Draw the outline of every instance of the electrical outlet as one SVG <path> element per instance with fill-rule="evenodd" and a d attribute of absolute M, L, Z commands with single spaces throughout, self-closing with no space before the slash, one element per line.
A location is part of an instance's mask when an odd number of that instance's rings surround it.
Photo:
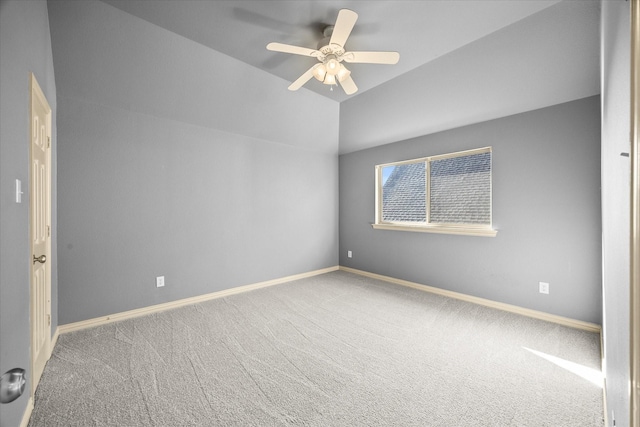
<path fill-rule="evenodd" d="M 163 276 L 159 276 L 157 277 L 156 278 L 156 287 L 164 287 L 165 285 L 165 277 Z"/>
<path fill-rule="evenodd" d="M 545 294 L 549 294 L 549 283 L 545 282 L 539 282 L 539 293 Z"/>
<path fill-rule="evenodd" d="M 353 256 L 352 251 L 349 250 L 347 253 L 348 258 L 352 258 Z"/>

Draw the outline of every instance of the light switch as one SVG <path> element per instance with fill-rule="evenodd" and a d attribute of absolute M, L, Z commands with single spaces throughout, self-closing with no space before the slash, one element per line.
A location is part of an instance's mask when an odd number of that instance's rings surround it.
<path fill-rule="evenodd" d="M 16 203 L 22 203 L 22 193 L 23 195 L 22 189 L 21 180 L 17 179 L 16 180 Z"/>

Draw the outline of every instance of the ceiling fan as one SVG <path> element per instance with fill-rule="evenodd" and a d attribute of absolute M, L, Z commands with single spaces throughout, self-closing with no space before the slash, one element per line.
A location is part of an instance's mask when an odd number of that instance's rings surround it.
<path fill-rule="evenodd" d="M 268 50 L 318 58 L 319 63 L 313 66 L 289 86 L 289 90 L 297 90 L 313 77 L 325 84 L 330 85 L 340 84 L 348 96 L 355 93 L 358 89 L 350 74 L 352 73 L 341 62 L 354 63 L 395 64 L 399 61 L 399 52 L 366 51 L 354 52 L 345 51 L 344 47 L 358 17 L 357 13 L 348 9 L 343 9 L 339 11 L 335 25 L 326 27 L 323 33 L 324 37 L 318 44 L 317 50 L 303 47 L 273 42 L 267 45 Z"/>

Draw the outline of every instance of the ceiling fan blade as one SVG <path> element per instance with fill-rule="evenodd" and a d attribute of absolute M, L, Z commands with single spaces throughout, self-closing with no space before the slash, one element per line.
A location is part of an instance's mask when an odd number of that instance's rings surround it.
<path fill-rule="evenodd" d="M 319 51 L 303 47 L 285 44 L 274 42 L 267 44 L 267 50 L 300 55 L 306 56 L 317 57 L 319 53 Z"/>
<path fill-rule="evenodd" d="M 351 10 L 347 9 L 341 9 L 338 14 L 337 18 L 330 41 L 330 44 L 337 44 L 343 48 L 356 22 L 358 17 L 357 13 Z"/>
<path fill-rule="evenodd" d="M 347 95 L 350 95 L 356 92 L 357 92 L 358 89 L 355 83 L 350 75 L 344 79 L 340 84 Z"/>
<path fill-rule="evenodd" d="M 366 51 L 364 52 L 346 52 L 343 56 L 344 61 L 350 63 L 363 63 L 386 64 L 396 64 L 399 60 L 399 52 L 386 52 Z"/>
<path fill-rule="evenodd" d="M 298 89 L 300 88 L 308 81 L 315 76 L 313 76 L 313 71 L 322 64 L 318 63 L 313 66 L 303 74 L 287 88 L 291 91 L 299 90 Z"/>

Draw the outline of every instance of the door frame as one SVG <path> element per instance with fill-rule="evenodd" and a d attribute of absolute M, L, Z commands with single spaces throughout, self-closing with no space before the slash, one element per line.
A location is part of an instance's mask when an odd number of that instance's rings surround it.
<path fill-rule="evenodd" d="M 34 213 L 32 196 L 33 192 L 33 128 L 34 106 L 36 99 L 43 104 L 47 110 L 45 127 L 47 136 L 46 165 L 48 173 L 48 183 L 46 187 L 46 217 L 45 222 L 48 228 L 45 246 L 45 255 L 50 267 L 45 270 L 46 290 L 46 298 L 48 305 L 44 307 L 45 311 L 44 315 L 48 317 L 49 330 L 47 334 L 43 350 L 48 361 L 51 353 L 51 248 L 51 156 L 52 110 L 34 74 L 30 73 L 29 83 L 30 107 L 29 136 L 28 140 L 29 146 L 29 267 L 30 323 L 30 344 L 31 396 L 33 400 L 39 380 L 34 374 L 36 356 L 35 351 L 34 340 L 34 310 L 32 294 L 34 277 L 33 272 L 33 228 L 34 224 L 33 217 Z"/>
<path fill-rule="evenodd" d="M 630 275 L 630 421 L 631 426 L 640 426 L 640 144 L 639 140 L 640 126 L 640 37 L 640 0 L 631 0 L 631 7 L 631 92 L 630 96 L 631 104 L 631 186 L 631 192 Z"/>

